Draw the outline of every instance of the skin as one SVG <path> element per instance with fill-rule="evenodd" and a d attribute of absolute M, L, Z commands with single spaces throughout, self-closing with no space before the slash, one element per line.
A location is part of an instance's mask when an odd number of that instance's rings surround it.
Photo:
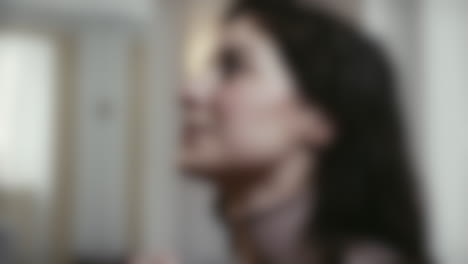
<path fill-rule="evenodd" d="M 332 144 L 336 133 L 334 123 L 319 106 L 306 104 L 297 93 L 298 86 L 282 57 L 275 42 L 253 17 L 247 14 L 239 17 L 225 25 L 212 70 L 198 80 L 185 87 L 181 92 L 184 120 L 180 162 L 183 169 L 188 173 L 201 175 L 216 185 L 224 198 L 224 211 L 241 263 L 255 264 L 264 263 L 282 264 L 291 263 L 301 264 L 313 262 L 313 255 L 303 240 L 307 221 L 313 214 L 314 193 L 313 184 L 315 167 L 320 161 L 320 153 Z M 393 253 L 377 243 L 358 243 L 346 253 L 346 263 L 398 263 Z M 273 241 L 285 241 L 280 244 Z"/>
<path fill-rule="evenodd" d="M 297 85 L 274 42 L 251 16 L 243 16 L 225 26 L 213 70 L 202 78 L 183 89 L 181 96 L 184 109 L 184 133 L 181 162 L 187 172 L 201 174 L 215 183 L 226 199 L 225 204 L 227 217 L 235 234 L 234 239 L 243 258 L 249 263 L 257 263 L 260 258 L 270 258 L 281 259 L 286 263 L 292 261 L 291 257 L 302 251 L 299 234 L 303 231 L 304 222 L 310 205 L 298 197 L 310 196 L 310 188 L 304 188 L 311 180 L 310 175 L 320 151 L 331 142 L 333 134 L 332 124 L 319 108 L 305 104 L 297 93 Z M 272 209 L 286 201 L 297 199 L 300 206 L 294 206 L 294 211 L 271 218 L 261 224 L 257 223 L 245 223 L 245 220 Z M 297 234 L 287 239 L 289 246 L 278 244 L 268 244 L 268 234 L 273 234 L 275 230 L 281 230 L 280 238 L 284 234 Z M 264 226 L 263 231 L 252 227 L 256 225 Z"/>
<path fill-rule="evenodd" d="M 199 80 L 182 90 L 181 97 L 184 109 L 184 134 L 182 150 L 182 166 L 189 171 L 202 172 L 207 177 L 216 177 L 218 181 L 235 179 L 240 182 L 242 176 L 252 178 L 251 173 L 268 169 L 274 165 L 302 152 L 306 152 L 307 156 L 313 155 L 307 148 L 314 146 L 318 147 L 325 144 L 331 128 L 321 112 L 305 105 L 297 94 L 294 81 L 270 36 L 258 26 L 254 19 L 247 16 L 236 20 L 224 27 L 221 43 L 213 70 Z M 225 177 L 226 172 L 235 172 L 236 176 Z"/>

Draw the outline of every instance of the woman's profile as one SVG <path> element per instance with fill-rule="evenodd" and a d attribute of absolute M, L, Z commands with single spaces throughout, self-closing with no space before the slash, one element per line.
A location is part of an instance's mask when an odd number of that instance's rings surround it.
<path fill-rule="evenodd" d="M 181 154 L 181 167 L 189 173 L 200 175 L 215 185 L 219 194 L 219 215 L 229 232 L 238 263 L 259 264 L 300 264 L 317 263 L 372 264 L 427 263 L 422 222 L 414 176 L 409 162 L 392 73 L 384 53 L 374 42 L 352 27 L 325 11 L 293 1 L 265 0 L 237 1 L 226 16 L 213 70 L 201 81 L 183 88 L 181 95 L 183 111 L 183 136 Z"/>

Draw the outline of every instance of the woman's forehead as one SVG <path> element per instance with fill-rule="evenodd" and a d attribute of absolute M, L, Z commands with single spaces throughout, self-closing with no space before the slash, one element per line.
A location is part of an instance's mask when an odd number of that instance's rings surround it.
<path fill-rule="evenodd" d="M 270 36 L 259 23 L 256 18 L 251 15 L 246 14 L 244 15 L 240 15 L 226 23 L 221 34 L 223 42 L 229 44 L 235 44 L 252 46 L 256 46 L 265 45 L 266 42 L 271 42 Z"/>
<path fill-rule="evenodd" d="M 255 17 L 248 15 L 242 15 L 230 21 L 225 27 L 225 29 L 222 34 L 220 45 L 222 49 L 233 50 L 250 58 L 267 62 L 274 63 L 276 64 L 282 60 L 277 43 L 272 37 L 270 33 L 259 23 Z"/>

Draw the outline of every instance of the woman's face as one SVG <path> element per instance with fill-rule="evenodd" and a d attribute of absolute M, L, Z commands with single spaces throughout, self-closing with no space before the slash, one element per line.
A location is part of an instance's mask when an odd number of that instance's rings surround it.
<path fill-rule="evenodd" d="M 318 112 L 303 103 L 297 93 L 296 84 L 274 41 L 268 35 L 251 17 L 246 15 L 235 19 L 225 26 L 212 71 L 201 79 L 184 88 L 182 95 L 184 122 L 183 126 L 182 163 L 183 167 L 190 171 L 216 174 L 228 171 L 246 171 L 266 168 L 273 165 L 294 152 L 301 151 L 316 141 L 324 141 L 324 122 L 317 122 L 324 118 Z"/>

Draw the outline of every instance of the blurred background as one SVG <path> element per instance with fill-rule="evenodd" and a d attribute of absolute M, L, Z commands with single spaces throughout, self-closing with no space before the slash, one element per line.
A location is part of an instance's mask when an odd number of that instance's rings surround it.
<path fill-rule="evenodd" d="M 209 256 L 221 260 L 229 257 L 222 230 L 210 209 L 211 193 L 207 186 L 178 177 L 173 160 L 177 138 L 177 116 L 176 93 L 185 75 L 196 71 L 209 48 L 216 20 L 228 0 L 0 0 L 0 263 L 58 263 L 118 263 L 137 251 L 172 252 L 187 258 Z M 376 37 L 388 50 L 400 75 L 401 97 L 427 202 L 431 252 L 439 264 L 468 264 L 468 195 L 468 82 L 468 0 L 308 0 L 319 2 Z"/>

